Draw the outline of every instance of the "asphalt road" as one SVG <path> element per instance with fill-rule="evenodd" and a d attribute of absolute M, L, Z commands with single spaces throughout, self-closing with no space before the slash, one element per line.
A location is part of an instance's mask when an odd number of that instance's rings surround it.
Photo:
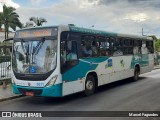
<path fill-rule="evenodd" d="M 0 111 L 160 111 L 160 69 L 156 69 L 149 73 L 148 73 L 141 75 L 140 80 L 136 82 L 130 82 L 130 79 L 128 79 L 109 84 L 106 85 L 99 88 L 97 93 L 91 96 L 86 97 L 81 93 L 76 94 L 72 95 L 59 99 L 55 98 L 33 97 L 24 97 L 6 101 L 2 102 L 0 102 Z M 160 120 L 160 116 L 159 118 L 126 118 L 128 117 L 122 118 L 117 118 L 119 117 L 112 118 L 97 117 L 91 118 L 92 117 L 70 118 L 69 117 L 63 118 L 58 117 L 54 119 L 63 120 L 77 119 L 80 120 L 95 120 L 99 119 L 110 120 L 114 119 L 115 120 Z M 46 118 L 49 119 L 53 119 L 51 118 Z M 40 120 L 40 118 L 37 119 Z M 0 120 L 2 119 L 1 117 Z"/>

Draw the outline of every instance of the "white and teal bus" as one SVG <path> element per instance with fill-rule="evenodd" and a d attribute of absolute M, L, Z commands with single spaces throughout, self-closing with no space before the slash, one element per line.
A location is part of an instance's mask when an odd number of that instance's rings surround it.
<path fill-rule="evenodd" d="M 12 84 L 13 90 L 15 94 L 21 94 L 31 96 L 39 96 L 60 97 L 83 91 L 86 95 L 90 95 L 95 93 L 97 87 L 105 84 L 124 79 L 128 78 L 132 78 L 134 81 L 138 80 L 139 74 L 150 72 L 153 68 L 154 60 L 153 39 L 146 37 L 135 36 L 113 33 L 102 31 L 77 27 L 73 26 L 69 26 L 59 25 L 60 26 L 39 27 L 24 29 L 16 31 L 13 41 L 12 68 Z"/>

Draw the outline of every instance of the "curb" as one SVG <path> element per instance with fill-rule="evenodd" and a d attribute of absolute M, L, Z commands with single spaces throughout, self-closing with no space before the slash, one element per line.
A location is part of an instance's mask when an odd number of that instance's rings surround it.
<path fill-rule="evenodd" d="M 10 100 L 22 97 L 26 97 L 23 95 L 16 95 L 18 96 L 7 97 L 9 98 L 4 98 L 0 99 L 0 102 L 7 101 L 5 100 Z"/>

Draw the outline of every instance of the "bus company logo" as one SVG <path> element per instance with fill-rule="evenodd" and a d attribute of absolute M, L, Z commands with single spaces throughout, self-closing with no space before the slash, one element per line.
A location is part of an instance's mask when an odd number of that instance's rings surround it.
<path fill-rule="evenodd" d="M 105 64 L 105 68 L 111 68 L 113 65 L 112 59 L 108 59 L 107 61 L 108 61 L 106 65 Z"/>
<path fill-rule="evenodd" d="M 125 63 L 123 59 L 120 61 L 121 67 L 124 67 L 125 65 Z"/>
<path fill-rule="evenodd" d="M 112 67 L 112 59 L 108 59 L 108 67 Z"/>

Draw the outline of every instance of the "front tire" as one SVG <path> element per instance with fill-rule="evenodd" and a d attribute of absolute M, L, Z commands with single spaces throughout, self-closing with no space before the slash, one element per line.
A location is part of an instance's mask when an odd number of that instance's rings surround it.
<path fill-rule="evenodd" d="M 88 96 L 94 94 L 96 90 L 95 78 L 91 75 L 88 75 L 86 79 L 85 86 L 85 92 L 84 92 L 86 96 Z"/>

